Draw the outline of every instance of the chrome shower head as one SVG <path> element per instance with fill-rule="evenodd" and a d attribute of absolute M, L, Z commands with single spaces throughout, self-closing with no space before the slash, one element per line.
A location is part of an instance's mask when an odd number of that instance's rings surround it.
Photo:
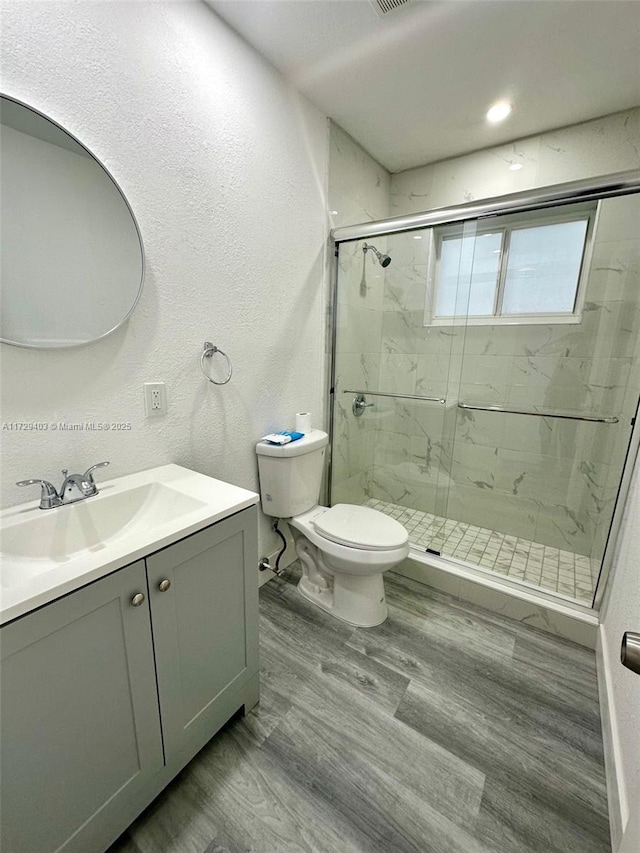
<path fill-rule="evenodd" d="M 385 269 L 391 262 L 391 257 L 378 251 L 374 246 L 366 243 L 363 243 L 363 251 L 366 255 L 367 250 L 372 250 L 381 266 Z"/>

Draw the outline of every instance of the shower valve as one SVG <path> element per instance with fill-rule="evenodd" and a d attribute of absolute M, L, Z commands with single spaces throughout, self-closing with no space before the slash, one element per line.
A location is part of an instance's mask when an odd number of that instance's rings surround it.
<path fill-rule="evenodd" d="M 355 417 L 360 417 L 364 414 L 364 410 L 370 407 L 374 407 L 375 403 L 367 403 L 364 394 L 359 394 L 354 397 L 352 405 L 352 411 Z"/>

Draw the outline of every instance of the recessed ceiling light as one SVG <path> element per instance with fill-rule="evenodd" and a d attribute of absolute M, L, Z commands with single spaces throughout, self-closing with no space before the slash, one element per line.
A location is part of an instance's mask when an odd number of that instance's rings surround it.
<path fill-rule="evenodd" d="M 509 170 L 515 171 L 523 168 L 523 164 L 519 163 L 513 163 L 509 166 Z"/>
<path fill-rule="evenodd" d="M 414 239 L 419 240 L 423 239 L 422 238 L 422 236 L 420 235 L 414 235 Z"/>
<path fill-rule="evenodd" d="M 511 105 L 505 102 L 498 102 L 489 109 L 486 115 L 487 120 L 491 123 L 497 123 L 505 119 L 510 113 L 512 109 Z"/>
<path fill-rule="evenodd" d="M 330 211 L 331 215 L 338 215 L 338 211 L 337 210 L 334 210 Z"/>

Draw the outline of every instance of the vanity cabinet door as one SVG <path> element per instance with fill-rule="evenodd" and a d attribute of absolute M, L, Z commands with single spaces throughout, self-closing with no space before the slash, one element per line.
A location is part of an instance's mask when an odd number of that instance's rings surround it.
<path fill-rule="evenodd" d="M 238 707 L 237 692 L 258 670 L 256 508 L 252 507 L 191 536 L 147 558 L 147 567 L 163 735 L 167 763 L 195 754 Z"/>
<path fill-rule="evenodd" d="M 163 759 L 144 562 L 140 561 L 5 626 L 0 632 L 1 665 L 0 696 L 1 822 L 0 849 L 9 853 L 48 853 L 52 850 L 79 853 L 104 849 L 104 838 L 115 838 L 135 815 L 128 817 L 130 804 L 163 765 Z M 144 593 L 144 603 L 135 607 L 131 601 L 137 593 Z"/>

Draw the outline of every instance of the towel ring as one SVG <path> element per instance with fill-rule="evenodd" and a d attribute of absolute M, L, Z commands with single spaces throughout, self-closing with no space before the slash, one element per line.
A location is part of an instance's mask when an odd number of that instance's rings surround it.
<path fill-rule="evenodd" d="M 223 385 L 228 383 L 232 376 L 232 366 L 229 357 L 221 350 L 210 342 L 206 341 L 204 344 L 204 349 L 201 358 L 201 368 L 203 373 L 210 383 L 217 385 Z M 228 366 L 228 374 L 222 381 L 216 381 L 210 377 L 205 368 L 205 358 L 212 358 L 214 353 L 218 353 L 225 358 Z"/>

